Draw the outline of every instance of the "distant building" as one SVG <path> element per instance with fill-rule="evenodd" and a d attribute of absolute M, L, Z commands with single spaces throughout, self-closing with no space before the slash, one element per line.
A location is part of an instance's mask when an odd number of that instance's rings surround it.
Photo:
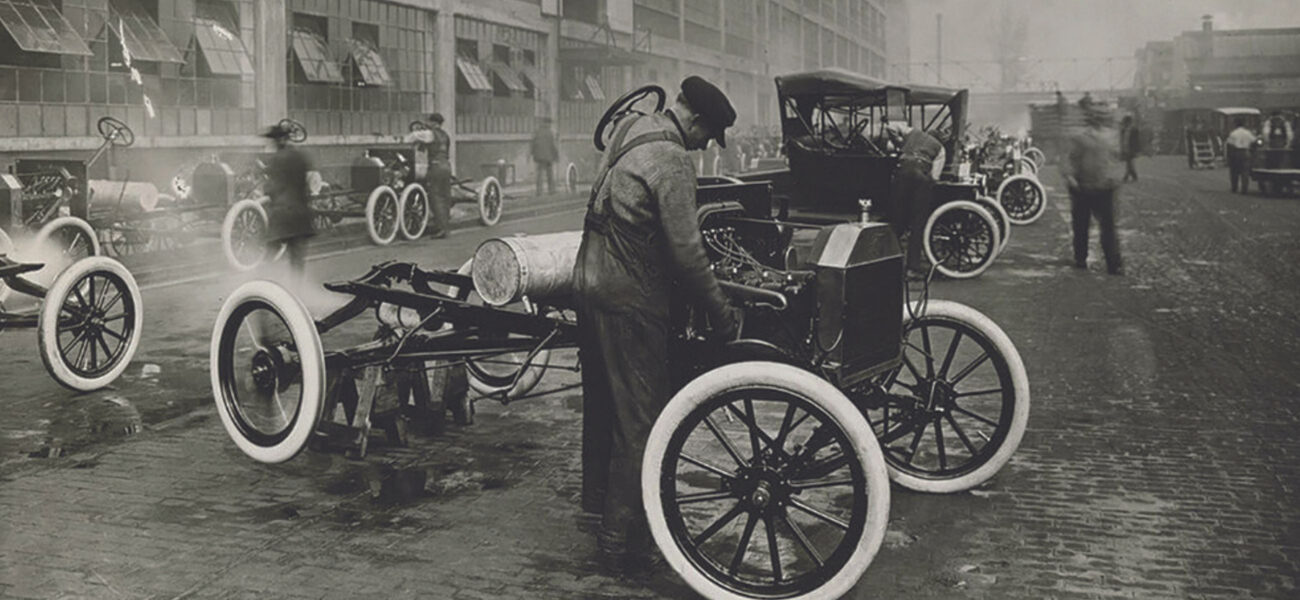
<path fill-rule="evenodd" d="M 447 116 L 458 176 L 479 177 L 487 164 L 503 159 L 528 176 L 527 142 L 540 115 L 555 119 L 564 157 L 590 168 L 595 154 L 590 138 L 596 121 L 611 101 L 633 86 L 653 82 L 668 88 L 672 100 L 678 82 L 689 73 L 707 76 L 727 91 L 738 109 L 740 130 L 777 124 L 773 75 L 832 65 L 884 78 L 895 51 L 890 19 L 906 20 L 903 0 L 11 0 L 15 10 L 0 11 L 0 169 L 24 155 L 83 156 L 98 143 L 95 123 L 101 116 L 115 116 L 136 131 L 136 145 L 113 153 L 114 174 L 163 185 L 179 170 L 216 153 L 247 152 L 261 144 L 255 133 L 287 116 L 302 122 L 311 134 L 306 144 L 332 180 L 347 185 L 347 164 L 367 146 L 389 144 L 413 122 L 437 110 Z"/>
<path fill-rule="evenodd" d="M 1184 32 L 1171 41 L 1151 42 L 1137 52 L 1138 63 L 1135 87 L 1165 110 L 1207 109 L 1229 106 L 1243 106 L 1262 109 L 1300 109 L 1300 28 L 1216 30 L 1207 15 L 1200 30 Z"/>

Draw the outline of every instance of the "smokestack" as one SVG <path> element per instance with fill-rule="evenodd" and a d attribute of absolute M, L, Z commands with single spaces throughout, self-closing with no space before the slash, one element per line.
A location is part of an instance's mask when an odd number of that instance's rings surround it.
<path fill-rule="evenodd" d="M 1207 14 L 1202 16 L 1202 32 L 1213 32 L 1213 15 Z"/>

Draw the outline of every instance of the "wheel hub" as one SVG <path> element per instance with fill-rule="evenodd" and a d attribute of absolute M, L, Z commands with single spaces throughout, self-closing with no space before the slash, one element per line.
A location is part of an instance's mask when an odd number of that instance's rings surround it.
<path fill-rule="evenodd" d="M 268 350 L 259 350 L 251 360 L 251 377 L 256 387 L 259 392 L 268 393 L 275 391 L 280 366 L 277 354 Z"/>
<path fill-rule="evenodd" d="M 953 405 L 955 396 L 955 392 L 951 384 L 946 381 L 939 379 L 935 379 L 926 383 L 926 411 L 934 413 L 942 413 L 948 411 Z"/>

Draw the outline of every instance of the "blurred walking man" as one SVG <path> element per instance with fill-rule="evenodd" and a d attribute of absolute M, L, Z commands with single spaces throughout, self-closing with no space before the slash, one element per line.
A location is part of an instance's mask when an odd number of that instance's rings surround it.
<path fill-rule="evenodd" d="M 283 243 L 286 247 L 286 254 L 291 270 L 294 286 L 301 285 L 304 274 L 308 239 L 315 235 L 307 176 L 312 167 L 309 158 L 300 150 L 289 143 L 290 129 L 281 125 L 275 125 L 262 135 L 271 140 L 276 152 L 268 161 L 265 168 L 267 178 L 266 191 L 270 200 L 269 210 L 268 243 Z"/>
<path fill-rule="evenodd" d="M 1232 192 L 1247 193 L 1249 188 L 1249 155 L 1252 147 L 1256 141 L 1254 134 L 1245 127 L 1245 121 L 1239 118 L 1234 121 L 1235 127 L 1226 139 L 1227 158 Z"/>
<path fill-rule="evenodd" d="M 1116 202 L 1119 184 L 1115 176 L 1118 166 L 1114 158 L 1113 132 L 1108 132 L 1109 116 L 1102 110 L 1092 109 L 1085 116 L 1087 128 L 1069 140 L 1068 151 L 1060 169 L 1069 191 L 1072 217 L 1074 266 L 1086 270 L 1091 220 L 1095 215 L 1099 225 L 1101 243 L 1109 274 L 1122 275 L 1123 270 L 1116 230 Z"/>
<path fill-rule="evenodd" d="M 546 181 L 546 194 L 555 194 L 553 165 L 558 159 L 558 150 L 554 134 L 550 129 L 551 118 L 541 116 L 537 130 L 534 133 L 530 143 L 530 152 L 535 164 L 536 174 L 536 195 L 539 197 L 543 195 L 543 176 Z"/>

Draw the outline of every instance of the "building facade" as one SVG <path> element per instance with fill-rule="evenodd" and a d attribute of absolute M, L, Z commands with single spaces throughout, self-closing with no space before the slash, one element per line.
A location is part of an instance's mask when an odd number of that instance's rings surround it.
<path fill-rule="evenodd" d="M 436 111 L 447 115 L 457 175 L 476 178 L 504 161 L 523 179 L 532 172 L 526 144 L 541 116 L 551 117 L 560 136 L 563 158 L 589 170 L 597 157 L 589 136 L 598 118 L 612 100 L 631 87 L 656 82 L 674 94 L 681 78 L 694 73 L 713 80 L 729 94 L 739 113 L 738 132 L 777 123 L 774 75 L 832 65 L 885 78 L 892 57 L 903 53 L 889 27 L 906 16 L 900 0 L 0 0 L 0 169 L 19 156 L 85 156 L 100 144 L 95 122 L 107 115 L 123 121 L 136 133 L 135 146 L 114 151 L 90 176 L 150 181 L 162 188 L 174 175 L 216 153 L 256 150 L 259 131 L 285 117 L 302 122 L 310 134 L 306 144 L 328 177 L 346 185 L 346 167 L 365 147 L 395 144 L 411 122 Z"/>

